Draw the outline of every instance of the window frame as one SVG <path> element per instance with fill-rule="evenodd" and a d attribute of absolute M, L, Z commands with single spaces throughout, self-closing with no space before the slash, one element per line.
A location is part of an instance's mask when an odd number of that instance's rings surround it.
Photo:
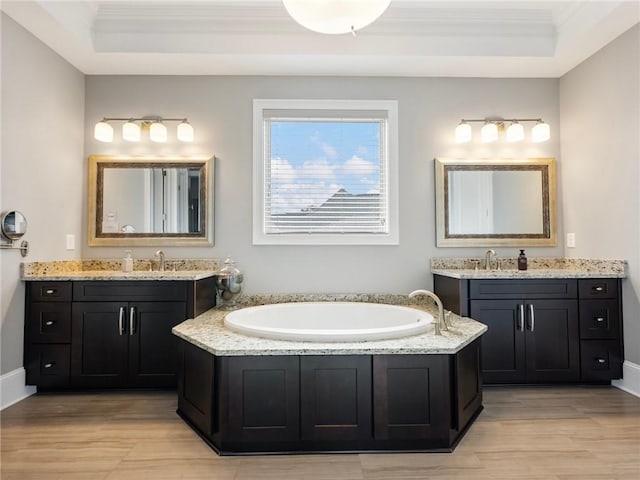
<path fill-rule="evenodd" d="M 399 199 L 398 176 L 398 111 L 397 100 L 317 100 L 295 99 L 253 99 L 253 245 L 399 245 Z M 387 220 L 388 228 L 387 233 L 283 233 L 271 234 L 265 232 L 265 162 L 269 146 L 265 143 L 268 138 L 264 114 L 265 110 L 312 111 L 319 113 L 323 111 L 386 111 L 386 139 L 380 141 L 384 146 L 384 157 L 380 161 L 386 161 Z"/>

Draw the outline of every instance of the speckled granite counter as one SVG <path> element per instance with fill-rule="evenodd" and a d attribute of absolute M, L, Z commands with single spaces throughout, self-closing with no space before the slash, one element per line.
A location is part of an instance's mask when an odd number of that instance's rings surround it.
<path fill-rule="evenodd" d="M 121 272 L 121 260 L 87 260 L 21 263 L 21 279 L 27 281 L 70 281 L 93 280 L 198 280 L 214 276 L 219 268 L 219 260 L 215 259 L 196 260 L 190 259 L 188 260 L 165 260 L 165 271 L 152 271 L 153 266 L 153 260 L 134 260 L 134 271 L 129 273 Z"/>
<path fill-rule="evenodd" d="M 620 260 L 607 260 L 552 258 L 529 258 L 528 263 L 528 269 L 523 271 L 517 270 L 517 259 L 506 258 L 500 259 L 501 269 L 486 270 L 482 268 L 484 264 L 484 259 L 476 258 L 432 258 L 431 263 L 431 273 L 458 279 L 502 279 L 506 278 L 523 279 L 579 278 L 626 278 L 626 261 Z"/>
<path fill-rule="evenodd" d="M 488 329 L 485 325 L 470 319 L 451 314 L 450 318 L 453 323 L 453 328 L 441 336 L 437 336 L 431 331 L 421 335 L 378 341 L 356 342 L 306 342 L 275 340 L 238 334 L 228 329 L 222 324 L 227 311 L 212 309 L 192 320 L 188 320 L 173 328 L 173 334 L 217 356 L 266 355 L 348 355 L 397 354 L 454 354 L 483 334 Z M 331 295 L 325 296 L 313 295 L 315 302 L 320 298 L 342 300 L 348 296 L 353 302 L 362 298 L 355 295 L 343 296 Z M 416 305 L 406 305 L 411 307 L 427 311 L 437 317 L 437 310 Z M 395 303 L 401 303 L 397 297 L 408 298 L 407 296 L 382 296 L 383 298 L 394 297 Z M 294 300 L 300 301 L 302 296 L 292 296 Z M 374 296 L 366 295 L 367 302 Z M 283 300 L 286 296 L 277 296 Z"/>

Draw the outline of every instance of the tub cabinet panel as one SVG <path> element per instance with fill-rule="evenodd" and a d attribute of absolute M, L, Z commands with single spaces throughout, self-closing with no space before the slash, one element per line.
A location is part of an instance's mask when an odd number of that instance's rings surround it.
<path fill-rule="evenodd" d="M 311 441 L 351 441 L 370 438 L 372 426 L 371 405 L 371 362 L 369 356 L 300 356 L 301 372 L 300 397 L 301 401 L 301 439 Z"/>
<path fill-rule="evenodd" d="M 446 308 L 458 312 L 467 312 L 469 316 L 489 326 L 482 338 L 482 373 L 484 382 L 492 384 L 513 383 L 548 383 L 601 382 L 621 378 L 622 366 L 622 332 L 620 279 L 556 279 L 540 280 L 518 279 L 455 279 L 434 275 L 435 294 L 441 295 Z"/>
<path fill-rule="evenodd" d="M 450 390 L 448 365 L 449 357 L 445 355 L 383 355 L 373 357 L 374 387 L 374 410 L 375 438 L 379 440 L 424 439 L 440 440 L 447 443 L 450 425 Z"/>
<path fill-rule="evenodd" d="M 243 356 L 217 357 L 180 338 L 180 355 L 178 412 L 205 440 L 209 445 L 221 454 L 322 451 L 451 451 L 482 408 L 482 383 L 479 370 L 480 342 L 476 340 L 455 355 L 397 355 Z"/>
<path fill-rule="evenodd" d="M 222 392 L 226 391 L 228 401 L 226 419 L 221 429 L 222 436 L 230 442 L 284 442 L 299 439 L 299 362 L 297 357 L 285 356 L 264 357 L 221 357 L 222 376 L 220 388 Z"/>
<path fill-rule="evenodd" d="M 69 281 L 65 282 L 29 281 L 26 285 L 26 299 L 24 361 L 28 384 L 48 389 L 67 388 L 105 388 L 176 387 L 177 342 L 171 331 L 172 327 L 215 305 L 214 277 L 196 281 Z M 50 365 L 45 371 L 43 365 Z"/>

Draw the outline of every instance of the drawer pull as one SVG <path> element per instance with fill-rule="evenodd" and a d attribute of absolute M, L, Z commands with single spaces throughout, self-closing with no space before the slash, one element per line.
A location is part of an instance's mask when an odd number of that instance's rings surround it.
<path fill-rule="evenodd" d="M 604 287 L 600 286 L 596 287 L 594 287 L 594 290 L 597 292 L 601 292 L 605 290 Z"/>
<path fill-rule="evenodd" d="M 596 321 L 599 323 L 601 323 L 605 321 L 605 318 L 601 317 L 596 317 Z"/>
<path fill-rule="evenodd" d="M 602 364 L 604 364 L 606 362 L 605 359 L 601 358 L 598 358 L 596 359 L 597 363 Z"/>
<path fill-rule="evenodd" d="M 46 321 L 45 324 L 46 326 L 50 326 L 54 325 L 55 322 L 50 320 L 51 321 Z"/>
<path fill-rule="evenodd" d="M 44 364 L 44 368 L 47 369 L 52 368 L 55 364 L 55 362 L 50 362 L 52 363 L 48 363 Z"/>
<path fill-rule="evenodd" d="M 48 289 L 44 292 L 49 295 L 56 293 L 55 292 L 57 291 L 54 289 Z"/>

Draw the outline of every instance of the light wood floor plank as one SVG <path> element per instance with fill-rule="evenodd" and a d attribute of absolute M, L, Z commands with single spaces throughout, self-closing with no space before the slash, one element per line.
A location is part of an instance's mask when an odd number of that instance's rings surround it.
<path fill-rule="evenodd" d="M 38 394 L 6 409 L 0 415 L 1 480 L 279 480 L 553 480 L 640 480 L 640 399 L 613 387 L 490 387 L 485 389 L 485 410 L 452 454 L 365 454 L 229 457 L 218 457 L 176 414 L 176 392 L 159 391 Z"/>

